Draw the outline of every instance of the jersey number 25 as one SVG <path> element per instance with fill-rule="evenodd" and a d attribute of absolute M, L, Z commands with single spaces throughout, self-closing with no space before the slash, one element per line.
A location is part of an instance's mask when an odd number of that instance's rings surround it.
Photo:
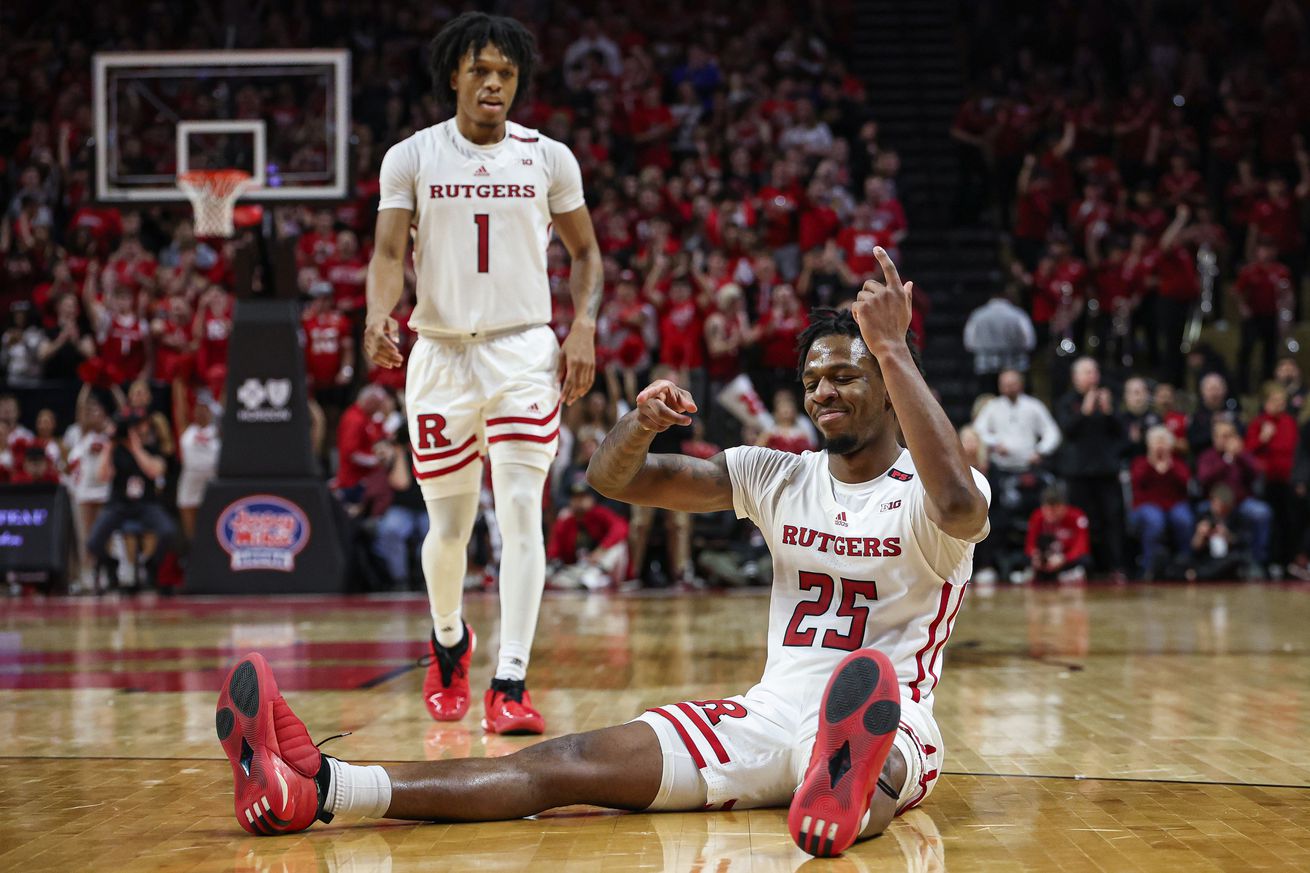
<path fill-rule="evenodd" d="M 820 645 L 825 648 L 854 651 L 862 646 L 869 610 L 868 605 L 856 605 L 855 600 L 857 596 L 870 600 L 877 600 L 876 582 L 869 580 L 855 580 L 840 578 L 841 595 L 835 612 L 836 618 L 850 618 L 849 630 L 843 634 L 836 628 L 826 629 Z M 818 599 L 803 601 L 798 604 L 788 624 L 783 640 L 783 646 L 809 647 L 814 644 L 818 628 L 812 627 L 802 630 L 801 625 L 806 618 L 826 616 L 834 598 L 835 585 L 833 578 L 823 573 L 800 571 L 799 586 L 803 592 L 818 588 Z"/>

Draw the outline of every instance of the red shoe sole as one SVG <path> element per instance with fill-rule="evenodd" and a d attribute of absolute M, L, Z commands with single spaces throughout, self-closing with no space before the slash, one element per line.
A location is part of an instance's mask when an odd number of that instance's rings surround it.
<path fill-rule="evenodd" d="M 894 741 L 900 718 L 900 691 L 895 670 L 885 655 L 874 650 L 860 650 L 848 656 L 834 671 L 825 690 L 818 728 L 809 768 L 789 807 L 788 826 L 795 843 L 805 852 L 820 857 L 837 856 L 857 840 L 869 800 Z"/>
<path fill-rule="evenodd" d="M 226 676 L 218 701 L 215 721 L 218 737 L 232 767 L 234 782 L 234 809 L 238 824 L 254 835 L 268 835 L 304 830 L 314 821 L 317 799 L 313 783 L 302 776 L 279 757 L 274 730 L 274 703 L 280 695 L 270 667 L 261 655 L 250 652 Z"/>

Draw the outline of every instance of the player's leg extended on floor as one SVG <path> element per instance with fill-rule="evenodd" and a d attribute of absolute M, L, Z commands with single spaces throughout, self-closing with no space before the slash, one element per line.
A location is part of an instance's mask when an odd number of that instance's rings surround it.
<path fill-rule="evenodd" d="M 545 547 L 542 529 L 542 504 L 546 471 L 535 466 L 511 461 L 498 462 L 492 457 L 492 477 L 496 516 L 503 540 L 500 573 L 501 632 L 500 653 L 494 678 L 506 680 L 524 680 L 534 637 L 545 580 Z"/>
<path fill-rule="evenodd" d="M 545 741 L 508 756 L 497 758 L 475 758 L 393 765 L 385 767 L 392 788 L 386 818 L 418 820 L 485 821 L 519 818 L 561 806 L 583 804 L 635 811 L 650 807 L 661 787 L 662 755 L 659 740 L 650 726 L 637 722 Z M 327 761 L 335 771 L 348 769 L 339 762 Z M 339 802 L 341 812 L 350 812 L 349 803 Z M 343 786 L 354 778 L 352 774 L 340 780 Z"/>

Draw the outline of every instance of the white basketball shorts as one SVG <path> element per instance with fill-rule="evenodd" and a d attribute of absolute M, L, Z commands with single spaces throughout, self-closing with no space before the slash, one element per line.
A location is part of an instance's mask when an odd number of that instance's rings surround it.
<path fill-rule="evenodd" d="M 492 463 L 522 463 L 548 472 L 558 448 L 561 390 L 556 376 L 560 346 L 551 328 L 543 325 L 485 339 L 434 339 L 420 336 L 410 353 L 406 377 L 406 409 L 415 475 L 426 499 L 478 491 L 482 480 L 482 459 L 489 455 Z"/>
<path fill-rule="evenodd" d="M 689 701 L 656 707 L 637 717 L 657 731 L 665 761 L 660 791 L 649 809 L 658 811 L 699 809 L 720 810 L 788 806 L 807 769 L 818 724 L 818 702 L 799 699 L 792 689 L 791 698 L 760 684 L 746 694 L 722 700 Z M 900 725 L 894 744 L 907 763 L 907 777 L 897 801 L 897 815 L 919 805 L 932 792 L 943 763 L 942 739 L 930 709 L 915 701 L 903 688 Z"/>

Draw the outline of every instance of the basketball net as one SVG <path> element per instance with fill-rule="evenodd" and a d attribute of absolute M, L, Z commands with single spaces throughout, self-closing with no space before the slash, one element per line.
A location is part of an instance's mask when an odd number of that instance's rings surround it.
<path fill-rule="evenodd" d="M 243 191 L 252 186 L 251 173 L 234 169 L 188 171 L 177 176 L 177 183 L 192 203 L 194 214 L 194 232 L 197 237 L 220 237 L 231 238 L 234 234 L 234 206 Z"/>

